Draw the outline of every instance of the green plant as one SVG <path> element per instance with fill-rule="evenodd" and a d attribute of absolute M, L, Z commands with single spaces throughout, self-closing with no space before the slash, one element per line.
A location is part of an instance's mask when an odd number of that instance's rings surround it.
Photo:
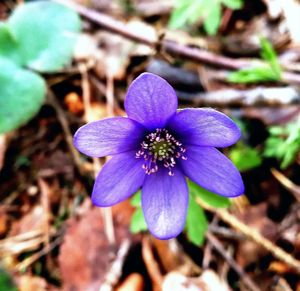
<path fill-rule="evenodd" d="M 25 123 L 35 115 L 42 105 L 46 94 L 46 81 L 36 72 L 51 73 L 60 70 L 71 61 L 76 38 L 81 28 L 80 18 L 76 13 L 61 5 L 48 1 L 38 1 L 18 6 L 6 22 L 0 22 L 0 86 L 1 90 L 0 103 L 0 133 L 7 132 L 17 128 Z"/>
<path fill-rule="evenodd" d="M 203 23 L 205 31 L 210 35 L 214 35 L 217 33 L 220 23 L 222 15 L 222 5 L 229 8 L 233 10 L 241 8 L 243 4 L 243 0 L 174 0 L 175 7 L 170 18 L 169 26 L 175 29 L 184 27 L 184 26 L 193 24 L 199 20 L 199 19 L 203 19 Z"/>
<path fill-rule="evenodd" d="M 295 122 L 288 123 L 284 126 L 273 126 L 269 128 L 270 137 L 266 141 L 264 153 L 264 157 L 273 157 L 279 159 L 281 162 L 281 168 L 284 169 L 288 167 L 294 160 L 300 151 L 300 118 Z"/>
<path fill-rule="evenodd" d="M 247 145 L 242 141 L 239 141 L 236 145 L 231 148 L 229 152 L 229 156 L 230 158 L 238 169 L 243 172 L 259 166 L 261 165 L 262 161 L 262 159 L 258 150 Z"/>
<path fill-rule="evenodd" d="M 264 38 L 260 38 L 261 50 L 261 55 L 262 59 L 266 62 L 265 64 L 250 66 L 252 67 L 242 69 L 236 72 L 231 73 L 228 77 L 228 81 L 235 83 L 253 83 L 263 81 L 279 81 L 281 78 L 281 69 L 276 53 L 273 48 L 270 42 Z"/>

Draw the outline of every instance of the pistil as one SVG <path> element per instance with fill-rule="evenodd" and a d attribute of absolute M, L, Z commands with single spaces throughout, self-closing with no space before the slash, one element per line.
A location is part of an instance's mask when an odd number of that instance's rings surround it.
<path fill-rule="evenodd" d="M 184 154 L 186 150 L 180 142 L 165 129 L 156 129 L 155 131 L 147 135 L 141 144 L 141 148 L 136 154 L 136 158 L 144 158 L 145 162 L 143 165 L 143 168 L 146 172 L 149 175 L 158 171 L 161 166 L 167 168 L 170 176 L 174 175 L 173 167 L 174 168 L 176 164 L 176 160 L 180 158 L 186 160 L 187 158 Z"/>

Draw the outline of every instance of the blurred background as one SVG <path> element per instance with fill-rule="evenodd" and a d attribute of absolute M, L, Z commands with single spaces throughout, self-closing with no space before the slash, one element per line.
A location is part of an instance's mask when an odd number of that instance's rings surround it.
<path fill-rule="evenodd" d="M 3 0 L 0 4 L 0 266 L 0 291 L 79 290 L 168 290 L 300 290 L 300 95 L 300 1 L 291 0 L 86 0 L 26 1 Z M 229 115 L 242 128 L 242 137 L 237 144 L 223 151 L 241 171 L 246 188 L 244 196 L 228 200 L 191 184 L 190 190 L 197 204 L 190 208 L 185 230 L 178 238 L 167 241 L 159 241 L 148 234 L 141 210 L 139 192 L 132 199 L 110 208 L 102 209 L 91 206 L 90 196 L 95 176 L 104 164 L 106 159 L 91 159 L 80 154 L 73 146 L 73 135 L 78 128 L 87 122 L 113 116 L 124 116 L 124 99 L 128 85 L 139 74 L 146 71 L 154 73 L 166 79 L 176 89 L 180 107 L 213 107 Z"/>

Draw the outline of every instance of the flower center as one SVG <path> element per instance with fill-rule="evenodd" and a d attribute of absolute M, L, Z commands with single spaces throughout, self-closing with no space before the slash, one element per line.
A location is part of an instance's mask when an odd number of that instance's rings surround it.
<path fill-rule="evenodd" d="M 166 129 L 156 129 L 155 131 L 147 135 L 144 140 L 141 144 L 141 148 L 136 154 L 136 158 L 144 158 L 145 162 L 143 165 L 143 168 L 149 175 L 158 171 L 159 166 L 163 166 L 169 170 L 169 175 L 171 176 L 175 175 L 172 169 L 176 164 L 176 160 L 180 158 L 186 160 L 187 158 L 184 154 L 186 150 L 179 141 L 174 138 Z"/>

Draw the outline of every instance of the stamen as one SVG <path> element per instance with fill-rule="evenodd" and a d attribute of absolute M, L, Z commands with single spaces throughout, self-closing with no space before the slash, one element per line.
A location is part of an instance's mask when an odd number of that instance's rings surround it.
<path fill-rule="evenodd" d="M 156 129 L 155 131 L 147 135 L 141 144 L 141 148 L 136 153 L 136 158 L 144 158 L 145 162 L 142 167 L 148 175 L 149 175 L 158 171 L 160 167 L 164 167 L 168 169 L 168 173 L 170 176 L 174 176 L 174 172 L 173 170 L 176 164 L 176 160 L 180 158 L 185 161 L 188 158 L 183 154 L 187 150 L 183 147 L 181 142 L 177 140 L 165 129 Z"/>

